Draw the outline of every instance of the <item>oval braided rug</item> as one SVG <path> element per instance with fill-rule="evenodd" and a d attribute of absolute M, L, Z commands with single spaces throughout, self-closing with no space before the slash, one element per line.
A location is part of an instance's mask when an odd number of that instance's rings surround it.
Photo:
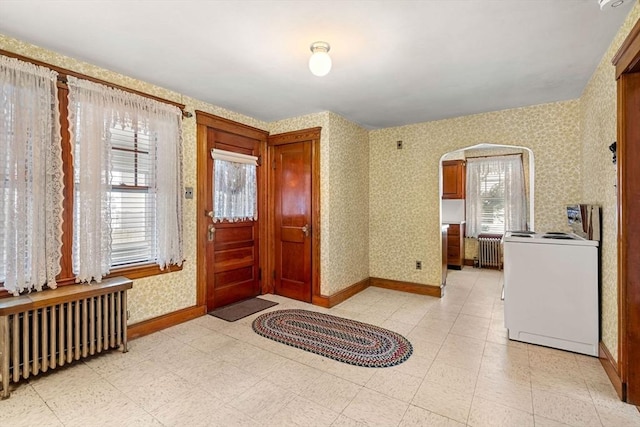
<path fill-rule="evenodd" d="M 261 315 L 254 320 L 252 326 L 255 332 L 267 338 L 342 362 L 354 365 L 368 367 L 387 367 L 399 364 L 407 360 L 413 351 L 411 343 L 400 334 L 383 328 L 352 320 L 307 310 L 292 309 L 272 311 Z"/>

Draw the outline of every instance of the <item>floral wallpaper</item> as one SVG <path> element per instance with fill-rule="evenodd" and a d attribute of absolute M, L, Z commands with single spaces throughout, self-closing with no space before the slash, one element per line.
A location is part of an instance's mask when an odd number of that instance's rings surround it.
<path fill-rule="evenodd" d="M 617 139 L 616 124 L 617 95 L 615 75 L 615 68 L 612 64 L 611 60 L 634 25 L 640 17 L 640 4 L 636 3 L 592 76 L 581 97 L 580 120 L 581 125 L 580 140 L 582 147 L 581 165 L 583 178 L 580 190 L 582 198 L 585 202 L 594 203 L 602 206 L 601 275 L 602 279 L 601 302 L 601 332 L 602 340 L 613 357 L 618 360 L 618 341 L 617 232 L 617 205 L 616 168 L 612 161 L 612 156 L 607 146 Z"/>
<path fill-rule="evenodd" d="M 522 146 L 532 150 L 535 163 L 535 228 L 542 230 L 567 230 L 564 210 L 566 205 L 580 200 L 580 152 L 578 119 L 580 102 L 573 100 L 436 121 L 374 131 L 370 132 L 370 183 L 369 194 L 370 224 L 369 267 L 371 276 L 432 285 L 438 284 L 441 273 L 441 251 L 439 205 L 439 160 L 444 154 L 481 143 Z M 423 270 L 415 270 L 416 260 L 423 261 Z M 403 140 L 403 149 L 396 149 L 397 140 Z"/>
<path fill-rule="evenodd" d="M 322 254 L 323 261 L 322 280 L 322 294 L 331 295 L 351 285 L 369 277 L 369 199 L 368 195 L 369 179 L 369 144 L 368 131 L 336 114 L 330 112 L 329 117 L 330 143 L 329 150 L 329 174 L 321 177 L 322 183 L 321 195 L 328 199 L 328 222 L 321 232 L 326 249 Z"/>

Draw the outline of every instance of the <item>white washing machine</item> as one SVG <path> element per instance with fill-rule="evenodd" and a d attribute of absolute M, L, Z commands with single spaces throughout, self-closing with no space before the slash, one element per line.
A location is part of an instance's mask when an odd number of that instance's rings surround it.
<path fill-rule="evenodd" d="M 540 234 L 528 232 L 506 232 L 504 239 L 504 297 L 505 325 L 510 339 L 594 356 L 598 356 L 599 330 L 599 268 L 598 241 L 586 239 L 573 233 L 552 233 Z"/>

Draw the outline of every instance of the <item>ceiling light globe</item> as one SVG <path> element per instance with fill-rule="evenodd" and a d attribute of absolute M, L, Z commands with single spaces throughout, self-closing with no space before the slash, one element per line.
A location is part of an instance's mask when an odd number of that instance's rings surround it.
<path fill-rule="evenodd" d="M 326 75 L 330 72 L 332 65 L 331 57 L 329 56 L 328 52 L 330 48 L 329 44 L 325 42 L 314 42 L 311 46 L 312 55 L 309 60 L 309 68 L 313 75 L 321 77 Z"/>

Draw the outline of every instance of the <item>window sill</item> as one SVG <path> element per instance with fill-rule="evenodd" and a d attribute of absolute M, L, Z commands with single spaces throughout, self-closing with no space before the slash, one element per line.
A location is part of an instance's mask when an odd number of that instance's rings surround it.
<path fill-rule="evenodd" d="M 180 271 L 184 268 L 182 266 L 172 265 L 167 266 L 163 271 L 157 264 L 145 264 L 141 265 L 122 267 L 111 270 L 110 274 L 104 277 L 106 278 L 118 276 L 124 276 L 130 279 L 136 279 L 174 272 Z"/>
<path fill-rule="evenodd" d="M 184 268 L 182 266 L 172 265 L 168 266 L 163 270 L 156 264 L 145 264 L 133 266 L 123 267 L 111 271 L 109 275 L 105 276 L 104 279 L 120 276 L 124 276 L 130 279 L 138 279 L 152 276 L 180 271 Z M 68 278 L 66 279 L 57 279 L 58 287 L 75 284 L 75 278 Z M 2 287 L 2 283 L 0 281 L 0 298 L 12 297 L 12 295 Z"/>

